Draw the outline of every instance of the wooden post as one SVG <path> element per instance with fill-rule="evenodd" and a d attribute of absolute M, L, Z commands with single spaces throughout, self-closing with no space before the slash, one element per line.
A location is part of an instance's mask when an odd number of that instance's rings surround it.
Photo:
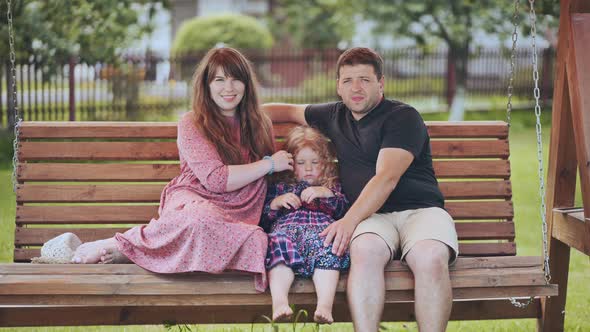
<path fill-rule="evenodd" d="M 447 51 L 447 60 L 446 83 L 446 97 L 447 105 L 449 109 L 452 104 L 456 91 L 456 81 L 455 72 L 456 74 L 455 65 L 455 59 L 454 55 L 451 51 Z"/>
<path fill-rule="evenodd" d="M 76 58 L 73 56 L 71 56 L 69 62 L 69 74 L 68 72 L 69 80 L 69 121 L 75 121 L 76 106 L 75 99 L 75 76 Z"/>
<path fill-rule="evenodd" d="M 574 22 L 575 13 L 590 13 L 590 2 L 581 0 L 561 0 L 559 35 L 556 65 L 556 77 L 554 87 L 553 110 L 547 188 L 547 214 L 550 268 L 552 276 L 551 282 L 559 285 L 559 295 L 542 300 L 542 316 L 538 322 L 538 329 L 544 331 L 563 331 L 564 326 L 570 251 L 571 247 L 552 236 L 554 227 L 553 208 L 572 207 L 575 199 L 576 172 L 579 166 L 582 185 L 582 191 L 586 218 L 590 205 L 589 181 L 590 129 L 590 99 L 587 92 L 590 87 L 590 66 L 587 61 L 587 54 L 590 50 L 590 35 L 587 31 L 590 27 L 590 14 L 584 14 L 585 18 Z M 582 24 L 583 26 L 572 29 L 572 24 Z M 590 231 L 590 226 L 586 225 L 586 234 Z M 580 237 L 586 236 L 580 233 Z"/>

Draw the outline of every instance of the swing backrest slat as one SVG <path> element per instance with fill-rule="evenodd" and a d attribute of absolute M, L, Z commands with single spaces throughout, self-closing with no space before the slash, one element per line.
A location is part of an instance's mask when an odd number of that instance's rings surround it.
<path fill-rule="evenodd" d="M 84 242 L 109 237 L 132 226 L 145 223 L 157 216 L 157 206 L 163 186 L 179 172 L 175 123 L 105 122 L 25 122 L 21 129 L 20 139 L 14 261 L 25 262 L 38 255 L 40 246 L 46 241 L 66 231 L 75 232 Z M 494 256 L 515 255 L 516 251 L 513 216 L 507 125 L 499 121 L 459 123 L 428 122 L 435 171 L 446 200 L 445 207 L 455 219 L 460 240 L 460 251 L 462 256 Z M 283 139 L 294 124 L 281 123 L 274 126 L 277 149 L 281 147 Z"/>

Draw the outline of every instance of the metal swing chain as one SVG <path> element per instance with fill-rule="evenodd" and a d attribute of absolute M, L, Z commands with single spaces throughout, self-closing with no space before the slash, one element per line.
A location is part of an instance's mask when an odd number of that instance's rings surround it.
<path fill-rule="evenodd" d="M 535 106 L 536 126 L 537 148 L 537 154 L 539 169 L 539 192 L 541 203 L 541 210 L 543 241 L 544 267 L 544 274 L 546 283 L 549 284 L 551 277 L 548 252 L 547 225 L 546 216 L 545 193 L 545 189 L 543 159 L 542 130 L 541 121 L 540 91 L 538 82 L 539 80 L 539 75 L 537 58 L 536 35 L 536 14 L 534 8 L 534 0 L 529 0 L 530 7 L 530 11 L 529 15 L 531 24 L 531 31 L 533 55 L 532 56 L 534 87 Z"/>
<path fill-rule="evenodd" d="M 540 99 L 540 90 L 538 84 L 539 79 L 537 50 L 536 43 L 536 14 L 534 8 L 534 0 L 528 0 L 530 7 L 529 15 L 531 26 L 531 36 L 533 53 L 532 57 L 534 88 L 536 127 L 537 149 L 537 156 L 539 168 L 539 189 L 541 204 L 542 232 L 543 241 L 544 273 L 546 283 L 549 284 L 551 278 L 549 264 L 546 215 L 545 196 L 545 187 L 543 175 L 544 174 L 543 163 L 542 134 L 542 130 L 540 118 L 541 114 Z M 510 80 L 508 90 L 507 120 L 510 127 L 510 115 L 512 108 L 511 100 L 512 94 L 512 88 L 514 68 L 514 61 L 517 26 L 517 20 L 518 0 L 515 0 L 514 27 L 515 27 L 512 38 L 513 42 L 513 46 L 511 60 L 511 65 Z M 514 306 L 520 308 L 525 308 L 534 301 L 533 296 L 524 302 L 519 302 L 514 298 L 509 299 Z"/>
<path fill-rule="evenodd" d="M 515 71 L 515 60 L 516 46 L 518 38 L 519 12 L 519 0 L 514 0 L 514 11 L 512 19 L 513 20 L 512 47 L 511 49 L 510 64 L 509 81 L 507 91 L 508 98 L 506 112 L 507 112 L 506 116 L 509 129 L 511 125 L 512 100 L 513 92 L 513 87 Z M 525 308 L 532 303 L 534 299 L 530 297 L 526 300 L 520 302 L 515 298 L 508 298 L 512 305 L 518 308 Z"/>
<path fill-rule="evenodd" d="M 11 0 L 6 0 L 7 6 L 7 14 L 10 50 L 10 64 L 11 62 L 10 74 L 12 77 L 12 85 L 11 83 L 9 94 L 12 93 L 13 97 L 14 117 L 15 122 L 14 129 L 14 133 L 15 137 L 13 143 L 13 149 L 14 153 L 12 162 L 13 170 L 12 177 L 13 191 L 16 193 L 18 181 L 17 180 L 18 154 L 20 130 L 20 126 L 22 121 L 18 109 L 16 78 L 16 68 L 15 64 L 16 58 L 14 42 L 13 20 L 11 6 L 12 8 Z"/>
<path fill-rule="evenodd" d="M 509 82 L 507 90 L 508 99 L 507 104 L 507 119 L 508 127 L 512 126 L 511 125 L 512 100 L 513 90 L 513 86 L 515 70 L 515 61 L 516 45 L 518 38 L 518 24 L 519 4 L 519 0 L 515 0 L 514 2 L 513 25 L 514 27 L 512 35 L 512 47 L 511 52 L 510 63 Z"/>

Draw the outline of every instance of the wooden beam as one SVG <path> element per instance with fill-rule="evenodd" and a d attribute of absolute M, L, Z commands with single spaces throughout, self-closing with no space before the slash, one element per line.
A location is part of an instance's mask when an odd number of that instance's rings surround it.
<path fill-rule="evenodd" d="M 553 229 L 552 236 L 569 246 L 576 249 L 585 254 L 590 256 L 590 234 L 586 230 L 586 223 L 584 222 L 583 209 L 579 209 L 575 211 L 560 209 L 554 209 L 553 216 Z"/>
<path fill-rule="evenodd" d="M 571 95 L 575 92 L 577 81 L 571 81 L 573 75 L 569 71 L 574 69 L 571 63 L 573 45 L 571 27 L 571 13 L 577 13 L 590 12 L 590 2 L 582 0 L 561 0 L 560 6 L 559 41 L 557 53 L 552 114 L 552 123 L 550 144 L 546 204 L 546 214 L 547 212 L 550 269 L 552 276 L 552 282 L 559 285 L 559 296 L 550 297 L 542 300 L 542 317 L 538 321 L 538 329 L 544 331 L 564 331 L 564 316 L 567 293 L 568 274 L 570 255 L 570 247 L 552 236 L 554 224 L 553 217 L 553 208 L 570 207 L 574 205 L 577 162 L 575 144 L 566 144 L 574 141 Z"/>
<path fill-rule="evenodd" d="M 216 306 L 198 307 L 176 306 L 136 306 L 128 307 L 124 306 L 86 307 L 0 307 L 0 326 L 7 327 L 44 326 L 78 326 L 101 325 L 124 325 L 177 323 L 196 324 L 241 322 L 247 324 L 243 327 L 248 330 L 253 322 L 264 323 L 261 315 L 271 316 L 271 307 L 267 305 L 253 305 L 251 306 L 234 306 L 224 307 Z M 534 318 L 538 316 L 539 301 L 535 300 L 532 304 L 525 308 L 514 308 L 508 300 L 484 300 L 482 301 L 460 301 L 454 302 L 451 315 L 451 320 L 511 319 L 518 318 Z M 385 304 L 382 321 L 415 321 L 413 303 Z M 333 313 L 336 322 L 350 322 L 351 318 L 348 309 L 345 305 L 335 305 Z M 315 310 L 314 305 L 300 305 L 295 310 L 305 310 L 310 313 Z"/>

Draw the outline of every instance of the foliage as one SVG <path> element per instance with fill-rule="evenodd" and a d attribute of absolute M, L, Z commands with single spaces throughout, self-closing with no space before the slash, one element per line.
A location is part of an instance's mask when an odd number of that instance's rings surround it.
<path fill-rule="evenodd" d="M 194 18 L 183 23 L 178 30 L 172 46 L 172 54 L 177 56 L 193 52 L 205 51 L 215 46 L 220 43 L 233 47 L 243 49 L 267 49 L 272 47 L 273 39 L 268 29 L 254 18 L 249 16 L 233 14 L 220 15 Z"/>
<path fill-rule="evenodd" d="M 116 55 L 121 52 L 128 43 L 153 30 L 152 20 L 157 10 L 168 5 L 169 0 L 13 0 L 12 8 L 15 44 L 19 57 L 28 57 L 34 54 L 39 60 L 51 62 L 53 58 L 65 59 L 76 54 L 82 62 L 94 63 L 98 61 L 108 61 L 116 59 Z M 0 43 L 0 60 L 6 61 L 8 53 L 8 43 Z M 8 27 L 4 17 L 0 29 L 0 33 L 3 37 L 8 35 Z M 147 22 L 140 22 L 140 11 L 145 11 L 149 18 Z M 0 11 L 6 14 L 6 4 L 3 0 L 0 4 Z"/>
<path fill-rule="evenodd" d="M 272 12 L 269 18 L 271 23 L 273 33 L 277 39 L 284 40 L 289 40 L 298 46 L 304 48 L 336 48 L 341 41 L 349 41 L 352 37 L 355 31 L 355 16 L 357 12 L 355 10 L 354 1 L 348 0 L 277 0 Z"/>

